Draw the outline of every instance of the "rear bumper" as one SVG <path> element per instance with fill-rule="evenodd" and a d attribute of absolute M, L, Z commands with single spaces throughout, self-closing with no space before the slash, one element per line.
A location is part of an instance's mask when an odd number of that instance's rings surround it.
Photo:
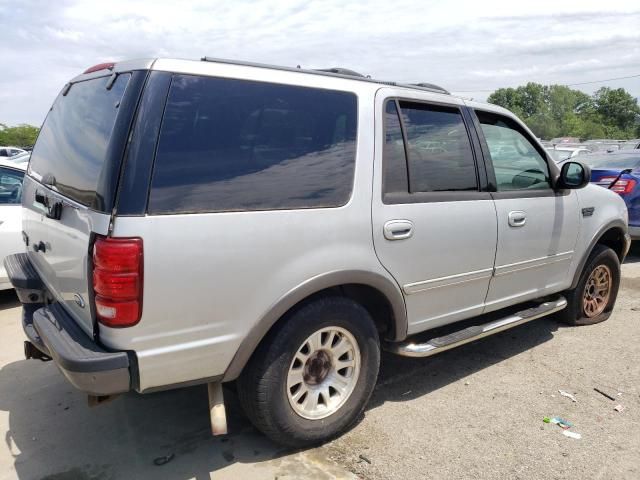
<path fill-rule="evenodd" d="M 635 226 L 629 225 L 628 229 L 631 240 L 640 240 L 640 226 Z"/>
<path fill-rule="evenodd" d="M 51 357 L 68 381 L 78 389 L 91 395 L 101 396 L 122 393 L 131 390 L 132 373 L 135 369 L 135 362 L 126 351 L 108 351 L 91 338 L 77 325 L 75 321 L 59 303 L 53 303 L 46 306 L 39 302 L 44 296 L 42 283 L 25 253 L 7 257 L 5 264 L 8 273 L 23 305 L 22 325 L 25 333 L 33 345 L 46 355 Z"/>

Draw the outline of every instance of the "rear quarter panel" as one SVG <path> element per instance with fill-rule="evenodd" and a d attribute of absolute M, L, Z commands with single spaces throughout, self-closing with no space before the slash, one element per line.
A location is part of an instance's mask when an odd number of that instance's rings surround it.
<path fill-rule="evenodd" d="M 358 145 L 353 193 L 349 202 L 344 207 L 316 209 L 120 217 L 115 219 L 113 235 L 117 237 L 138 236 L 144 240 L 144 285 L 142 318 L 138 325 L 125 329 L 100 328 L 100 341 L 112 348 L 133 350 L 137 354 L 140 376 L 139 391 L 223 375 L 246 337 L 279 299 L 310 279 L 328 272 L 350 269 L 370 271 L 388 277 L 374 254 L 371 227 L 371 186 L 373 170 L 373 91 L 359 94 Z"/>
<path fill-rule="evenodd" d="M 629 218 L 629 225 L 635 227 L 636 229 L 640 228 L 640 173 L 632 175 L 637 183 L 635 189 L 625 198 L 625 202 L 627 206 Z"/>

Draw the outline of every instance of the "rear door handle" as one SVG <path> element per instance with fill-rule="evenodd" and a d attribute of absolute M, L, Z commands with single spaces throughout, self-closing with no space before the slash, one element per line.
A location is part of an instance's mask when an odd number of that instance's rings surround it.
<path fill-rule="evenodd" d="M 515 227 L 523 227 L 526 223 L 526 212 L 522 211 L 511 211 L 508 215 L 508 221 L 510 226 Z"/>
<path fill-rule="evenodd" d="M 413 234 L 413 223 L 408 220 L 392 220 L 385 223 L 383 228 L 383 232 L 384 236 L 387 240 L 400 240 L 410 238 Z"/>

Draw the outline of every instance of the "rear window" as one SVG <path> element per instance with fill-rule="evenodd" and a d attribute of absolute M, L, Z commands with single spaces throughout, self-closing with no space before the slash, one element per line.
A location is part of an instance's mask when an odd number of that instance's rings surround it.
<path fill-rule="evenodd" d="M 155 160 L 148 211 L 152 214 L 332 207 L 344 205 L 351 195 L 355 164 L 357 120 L 357 97 L 352 93 L 232 79 L 175 75 L 170 88 Z"/>
<path fill-rule="evenodd" d="M 95 207 L 101 205 L 97 191 L 118 109 L 131 74 L 122 74 L 117 76 L 111 88 L 107 89 L 110 77 L 102 77 L 73 84 L 66 95 L 59 95 L 46 118 L 31 156 L 29 173 L 38 180 L 53 184 L 55 190 L 85 206 Z"/>

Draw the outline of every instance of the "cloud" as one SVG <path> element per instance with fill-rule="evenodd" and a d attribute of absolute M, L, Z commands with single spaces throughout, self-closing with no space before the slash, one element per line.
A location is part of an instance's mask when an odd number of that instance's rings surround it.
<path fill-rule="evenodd" d="M 3 73 L 0 77 L 0 122 L 40 124 L 53 100 L 66 81 L 93 64 L 110 60 L 162 56 L 199 59 L 203 55 L 293 66 L 316 67 L 344 66 L 386 80 L 434 82 L 454 91 L 478 90 L 476 98 L 486 98 L 484 90 L 536 81 L 543 83 L 575 83 L 631 75 L 640 73 L 640 36 L 637 32 L 640 16 L 637 4 L 628 0 L 608 0 L 606 13 L 600 5 L 576 0 L 559 3 L 554 1 L 515 2 L 451 0 L 447 2 L 416 0 L 349 2 L 342 0 L 288 0 L 216 2 L 200 0 L 188 2 L 111 0 L 107 2 L 0 0 L 0 29 L 3 33 L 0 56 L 3 60 Z M 640 80 L 612 82 L 613 87 L 622 86 L 640 97 Z M 601 85 L 579 87 L 590 93 Z"/>

